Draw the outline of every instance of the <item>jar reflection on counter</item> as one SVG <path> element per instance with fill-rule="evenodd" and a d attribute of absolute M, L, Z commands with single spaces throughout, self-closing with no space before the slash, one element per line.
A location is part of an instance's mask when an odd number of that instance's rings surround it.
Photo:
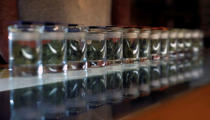
<path fill-rule="evenodd" d="M 123 93 L 124 97 L 128 99 L 132 99 L 138 97 L 139 95 L 139 64 L 124 64 L 123 67 Z"/>

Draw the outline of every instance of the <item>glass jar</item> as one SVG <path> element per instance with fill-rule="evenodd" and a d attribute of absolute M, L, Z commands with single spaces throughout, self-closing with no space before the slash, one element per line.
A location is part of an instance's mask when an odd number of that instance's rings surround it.
<path fill-rule="evenodd" d="M 107 93 L 106 91 L 107 102 L 112 103 L 120 102 L 122 98 L 122 66 L 123 48 L 123 40 L 122 38 L 123 32 L 121 28 L 113 26 L 107 26 L 106 29 L 106 37 L 107 53 L 106 72 L 106 85 Z"/>
<path fill-rule="evenodd" d="M 108 26 L 107 28 L 106 26 L 106 37 L 107 59 L 106 65 L 115 65 L 120 64 L 122 63 L 123 51 L 123 44 L 122 40 L 123 41 L 122 37 L 123 33 L 121 32 L 123 32 L 121 28 L 112 26 Z"/>
<path fill-rule="evenodd" d="M 102 105 L 105 104 L 106 96 L 105 89 L 106 91 L 105 81 L 106 83 L 106 70 L 105 66 L 106 62 L 106 35 L 105 27 L 99 26 L 91 26 L 88 28 L 88 32 L 86 36 L 87 50 L 87 74 L 86 86 L 87 92 L 87 103 L 90 108 L 94 108 Z"/>
<path fill-rule="evenodd" d="M 105 33 L 106 35 L 105 31 L 105 27 L 97 26 L 91 26 L 88 28 L 88 32 L 86 36 L 87 50 L 87 60 L 88 68 L 97 67 L 103 67 L 105 66 L 106 58 L 106 46 Z"/>
<path fill-rule="evenodd" d="M 66 55 L 66 59 L 68 67 L 68 70 L 76 70 L 85 69 L 87 67 L 86 64 L 86 52 L 87 50 L 85 37 L 86 33 L 85 28 L 84 26 L 80 26 L 75 24 L 69 24 L 68 27 L 65 28 L 65 37 L 67 48 Z"/>
<path fill-rule="evenodd" d="M 185 34 L 184 35 L 184 40 L 185 54 L 185 58 L 190 58 L 192 54 L 192 34 L 190 30 L 186 30 Z"/>
<path fill-rule="evenodd" d="M 136 28 L 125 27 L 123 33 L 124 31 L 123 36 L 123 63 L 134 63 L 139 61 L 139 34 L 140 30 Z"/>
<path fill-rule="evenodd" d="M 163 28 L 161 29 L 162 31 L 160 36 L 161 48 L 160 47 L 161 54 L 161 58 L 164 59 L 168 59 L 169 55 L 168 53 L 169 45 L 169 30 L 167 28 Z"/>
<path fill-rule="evenodd" d="M 199 52 L 200 50 L 199 54 L 202 55 L 203 49 L 203 41 L 204 35 L 203 31 L 199 30 Z"/>
<path fill-rule="evenodd" d="M 43 72 L 46 73 L 52 73 L 63 72 L 65 63 L 65 58 L 64 60 L 66 49 L 66 47 L 64 39 L 64 26 L 63 26 L 59 24 L 49 23 L 45 23 L 41 28 L 40 30 L 41 34 L 42 53 L 41 57 L 41 61 L 43 65 Z"/>
<path fill-rule="evenodd" d="M 151 53 L 151 60 L 159 60 L 160 58 L 160 53 L 161 41 L 160 40 L 161 32 L 160 28 L 152 28 L 151 34 L 150 37 L 151 45 L 150 43 L 151 47 L 150 45 Z"/>
<path fill-rule="evenodd" d="M 185 39 L 184 38 L 185 30 L 181 29 L 180 28 L 177 32 L 177 49 L 178 59 L 183 59 L 184 57 L 184 48 L 185 50 L 184 43 Z"/>
<path fill-rule="evenodd" d="M 40 41 L 39 26 L 31 23 L 32 22 L 20 22 L 16 24 L 9 26 L 8 29 L 9 37 L 8 35 L 9 43 L 9 67 L 12 76 L 34 76 L 38 74 L 39 69 L 39 65 L 40 47 Z"/>
<path fill-rule="evenodd" d="M 199 35 L 199 30 L 193 30 L 192 33 L 192 45 L 193 53 L 194 55 L 198 55 L 199 53 L 200 48 L 199 50 L 200 46 L 200 44 L 199 46 L 200 42 Z"/>
<path fill-rule="evenodd" d="M 140 62 L 143 63 L 145 61 L 149 60 L 150 52 L 150 39 L 151 29 L 148 27 L 142 27 L 139 35 L 139 41 L 140 47 L 139 45 L 140 58 Z"/>
<path fill-rule="evenodd" d="M 172 29 L 171 31 L 170 29 L 169 38 L 169 55 L 170 59 L 173 59 L 171 60 L 176 59 L 177 55 L 177 30 L 176 29 Z"/>

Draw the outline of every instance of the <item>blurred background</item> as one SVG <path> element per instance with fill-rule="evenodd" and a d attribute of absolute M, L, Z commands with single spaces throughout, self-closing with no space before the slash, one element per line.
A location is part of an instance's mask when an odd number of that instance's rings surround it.
<path fill-rule="evenodd" d="M 53 22 L 70 23 L 74 23 L 88 25 L 128 25 L 151 26 L 165 26 L 171 28 L 181 28 L 198 29 L 202 29 L 205 33 L 204 46 L 209 48 L 210 44 L 208 40 L 210 36 L 210 1 L 206 0 L 0 0 L 0 63 L 3 64 L 7 63 L 8 59 L 8 48 L 7 27 L 15 21 L 19 20 L 28 21 L 33 21 L 44 22 L 49 21 Z"/>

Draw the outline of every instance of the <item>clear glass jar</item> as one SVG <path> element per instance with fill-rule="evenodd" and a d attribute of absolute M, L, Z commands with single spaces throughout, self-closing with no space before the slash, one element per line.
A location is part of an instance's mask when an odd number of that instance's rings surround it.
<path fill-rule="evenodd" d="M 203 49 L 203 44 L 204 32 L 200 30 L 199 31 L 199 47 L 200 45 L 199 50 L 200 51 L 199 54 L 202 55 Z"/>
<path fill-rule="evenodd" d="M 148 27 L 144 27 L 142 28 L 141 28 L 139 36 L 139 39 L 140 37 L 139 42 L 140 46 L 139 47 L 140 57 L 140 61 L 141 63 L 145 61 L 148 61 L 150 56 L 150 39 L 151 29 Z"/>
<path fill-rule="evenodd" d="M 192 53 L 192 34 L 190 30 L 186 30 L 185 34 L 184 35 L 184 40 L 185 54 L 186 59 L 187 58 L 191 57 Z"/>
<path fill-rule="evenodd" d="M 161 52 L 161 58 L 164 59 L 168 59 L 169 55 L 168 53 L 169 47 L 169 30 L 167 28 L 163 28 L 161 29 L 162 31 L 160 36 L 161 46 L 160 50 Z"/>
<path fill-rule="evenodd" d="M 9 41 L 9 67 L 12 76 L 34 76 L 38 74 L 39 69 L 40 45 L 40 41 L 39 26 L 37 25 L 35 25 L 29 22 L 21 22 L 19 23 L 8 27 L 8 29 L 9 37 L 8 35 Z"/>
<path fill-rule="evenodd" d="M 124 27 L 123 40 L 123 63 L 132 63 L 139 62 L 139 34 L 140 30 L 136 28 L 134 28 L 126 27 L 125 29 Z"/>
<path fill-rule="evenodd" d="M 199 47 L 200 49 L 200 43 L 199 34 L 199 30 L 193 30 L 192 33 L 192 45 L 193 53 L 194 55 L 198 55 L 199 53 L 199 49 L 200 51 Z"/>
<path fill-rule="evenodd" d="M 169 38 L 169 56 L 171 60 L 172 58 L 172 60 L 177 58 L 177 30 L 176 29 L 172 29 L 171 31 L 170 29 Z"/>
<path fill-rule="evenodd" d="M 106 43 L 105 36 L 106 32 L 105 31 L 105 27 L 95 26 L 91 26 L 88 28 L 88 32 L 86 36 L 87 50 L 87 60 L 88 68 L 97 67 L 103 67 L 105 66 L 106 58 Z"/>
<path fill-rule="evenodd" d="M 184 38 L 185 30 L 181 29 L 180 28 L 177 32 L 177 49 L 178 59 L 183 59 L 184 57 L 184 52 L 185 54 L 184 48 L 185 50 L 184 43 L 185 39 Z"/>
<path fill-rule="evenodd" d="M 87 50 L 85 37 L 86 33 L 85 29 L 86 30 L 84 26 L 80 26 L 75 24 L 69 24 L 68 27 L 65 28 L 65 37 L 67 48 L 66 55 L 66 59 L 68 67 L 68 70 L 78 70 L 85 69 L 87 67 L 86 62 L 86 52 Z"/>
<path fill-rule="evenodd" d="M 41 34 L 42 53 L 41 57 L 41 61 L 43 65 L 43 72 L 46 73 L 52 73 L 63 72 L 64 70 L 65 61 L 65 57 L 66 47 L 64 39 L 64 26 L 62 25 L 51 23 L 45 23 L 41 28 L 40 30 Z"/>
<path fill-rule="evenodd" d="M 106 40 L 107 52 L 106 71 L 106 85 L 107 93 L 106 91 L 107 102 L 112 103 L 120 102 L 122 98 L 123 94 L 122 89 L 122 81 L 123 83 L 122 76 L 122 66 L 123 48 L 123 40 L 122 38 L 123 32 L 121 28 L 112 26 L 107 26 L 106 29 Z"/>
<path fill-rule="evenodd" d="M 150 45 L 151 53 L 151 60 L 159 60 L 160 58 L 160 52 L 161 48 L 160 50 L 161 46 L 161 39 L 160 41 L 161 32 L 160 28 L 152 28 L 152 31 L 150 37 L 151 45 L 150 43 L 151 47 Z"/>
<path fill-rule="evenodd" d="M 107 51 L 106 49 L 107 53 L 107 60 L 106 65 L 117 65 L 122 63 L 123 51 L 123 40 L 122 38 L 123 32 L 121 28 L 112 26 L 108 26 L 107 28 L 106 26 L 106 45 Z"/>

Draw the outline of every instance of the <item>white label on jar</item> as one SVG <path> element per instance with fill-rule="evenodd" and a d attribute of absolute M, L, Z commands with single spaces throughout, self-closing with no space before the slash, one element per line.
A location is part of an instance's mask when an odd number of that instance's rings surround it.
<path fill-rule="evenodd" d="M 162 33 L 161 34 L 161 38 L 166 39 L 168 38 L 169 34 L 168 32 L 164 32 Z"/>
<path fill-rule="evenodd" d="M 142 33 L 140 33 L 140 38 L 146 39 L 149 38 L 150 34 L 150 32 L 148 30 L 146 33 L 146 31 Z"/>
<path fill-rule="evenodd" d="M 190 38 L 191 37 L 191 33 L 187 32 L 185 35 L 185 38 Z"/>
<path fill-rule="evenodd" d="M 192 35 L 193 38 L 199 38 L 199 32 L 195 31 L 197 32 L 193 32 Z"/>
<path fill-rule="evenodd" d="M 173 31 L 173 32 L 170 33 L 170 38 L 174 38 L 172 39 L 176 38 L 177 33 Z"/>
<path fill-rule="evenodd" d="M 177 35 L 178 37 L 179 38 L 183 38 L 184 36 L 184 32 L 180 31 L 180 33 L 179 31 Z"/>
<path fill-rule="evenodd" d="M 106 37 L 107 38 L 121 38 L 122 37 L 122 33 L 120 32 L 107 32 Z"/>
<path fill-rule="evenodd" d="M 105 39 L 105 34 L 97 33 L 99 34 L 87 34 L 86 36 L 86 40 L 99 40 L 100 41 Z"/>
<path fill-rule="evenodd" d="M 66 39 L 81 39 L 85 38 L 85 32 L 73 32 L 71 33 L 66 33 L 65 36 Z"/>
<path fill-rule="evenodd" d="M 125 33 L 124 36 L 126 38 L 138 38 L 138 33 Z"/>
<path fill-rule="evenodd" d="M 45 32 L 41 34 L 41 39 L 44 40 L 64 40 L 64 32 Z"/>
<path fill-rule="evenodd" d="M 39 40 L 40 34 L 36 32 L 20 32 L 12 33 L 14 32 L 9 32 L 8 40 L 9 39 L 10 40 L 17 41 L 21 40 L 26 41 L 30 41 Z"/>
<path fill-rule="evenodd" d="M 160 79 L 161 83 L 165 85 L 169 84 L 168 83 L 168 79 L 167 78 L 164 78 Z"/>
<path fill-rule="evenodd" d="M 160 37 L 160 33 L 154 33 L 152 34 L 151 35 L 151 39 L 157 39 L 157 41 Z"/>

